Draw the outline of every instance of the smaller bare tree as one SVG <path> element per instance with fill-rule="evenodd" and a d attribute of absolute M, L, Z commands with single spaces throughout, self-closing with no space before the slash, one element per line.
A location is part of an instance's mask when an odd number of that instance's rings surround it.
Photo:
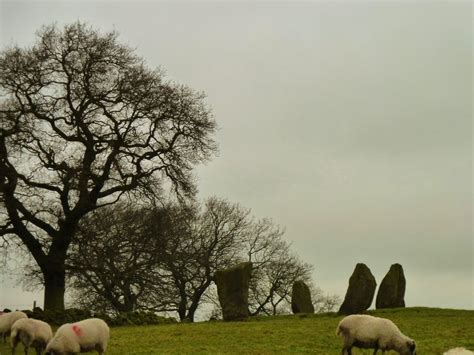
<path fill-rule="evenodd" d="M 268 219 L 254 221 L 250 215 L 250 211 L 226 200 L 214 197 L 206 200 L 201 207 L 196 202 L 186 205 L 170 204 L 160 207 L 137 208 L 129 204 L 105 208 L 95 212 L 85 219 L 74 241 L 68 266 L 72 276 L 71 283 L 83 305 L 93 309 L 98 306 L 118 312 L 130 311 L 138 309 L 160 312 L 176 312 L 181 321 L 194 321 L 199 306 L 204 303 L 218 305 L 217 295 L 213 286 L 214 272 L 232 266 L 241 261 L 252 261 L 253 265 L 249 296 L 249 309 L 252 315 L 272 315 L 290 312 L 292 284 L 297 280 L 303 280 L 311 285 L 311 265 L 303 262 L 294 254 L 289 243 L 282 239 L 285 231 Z"/>
<path fill-rule="evenodd" d="M 173 293 L 177 295 L 175 305 L 180 320 L 194 321 L 196 311 L 203 300 L 203 296 L 213 281 L 213 275 L 219 269 L 228 267 L 239 260 L 240 246 L 248 228 L 248 219 L 249 211 L 236 204 L 231 203 L 226 200 L 213 197 L 205 201 L 204 206 L 196 211 L 193 218 L 188 219 L 189 232 L 184 239 L 181 233 L 168 233 L 163 241 L 163 247 L 160 252 L 162 269 L 167 271 L 175 289 Z"/>
<path fill-rule="evenodd" d="M 140 309 L 155 311 L 176 312 L 181 320 L 194 321 L 195 313 L 202 301 L 202 296 L 212 282 L 214 273 L 219 269 L 227 267 L 240 260 L 241 244 L 247 231 L 249 211 L 239 206 L 222 199 L 209 198 L 201 208 L 197 204 L 181 205 L 170 204 L 163 207 L 134 209 L 131 205 L 122 205 L 118 208 L 105 208 L 92 214 L 81 227 L 72 249 L 69 266 L 72 277 L 71 284 L 76 291 L 76 298 L 89 308 L 99 305 L 108 304 L 108 308 L 118 312 Z"/>
<path fill-rule="evenodd" d="M 156 276 L 153 271 L 158 262 L 158 256 L 155 251 L 159 246 L 158 238 L 155 238 L 156 226 L 148 224 L 148 217 L 144 209 L 134 209 L 128 204 L 121 203 L 111 207 L 105 207 L 101 210 L 87 216 L 83 221 L 73 241 L 67 265 L 70 275 L 70 285 L 77 290 L 81 290 L 76 301 L 90 307 L 92 303 L 96 306 L 108 304 L 106 308 L 120 312 L 129 312 L 138 308 L 143 295 L 150 292 L 150 288 L 156 280 Z"/>
<path fill-rule="evenodd" d="M 318 287 L 316 287 L 312 284 L 309 285 L 313 304 L 316 313 L 321 313 L 334 312 L 337 307 L 342 303 L 340 297 L 334 294 L 330 294 L 324 293 L 322 289 Z"/>
<path fill-rule="evenodd" d="M 284 230 L 277 226 L 270 219 L 264 219 L 253 223 L 244 244 L 248 260 L 253 262 L 254 267 L 252 271 L 249 294 L 249 307 L 251 315 L 265 314 L 268 315 L 275 315 L 279 313 L 287 313 L 291 302 L 291 293 L 293 283 L 297 280 L 303 280 L 310 283 L 312 267 L 311 265 L 303 262 L 292 252 L 290 244 L 282 238 L 284 234 Z"/>

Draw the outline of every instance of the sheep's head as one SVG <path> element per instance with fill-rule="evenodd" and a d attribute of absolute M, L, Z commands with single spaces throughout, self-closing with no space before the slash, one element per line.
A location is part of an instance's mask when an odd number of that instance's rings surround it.
<path fill-rule="evenodd" d="M 56 342 L 49 342 L 45 350 L 45 355 L 60 355 L 65 354 L 65 352 L 62 346 Z"/>
<path fill-rule="evenodd" d="M 414 340 L 410 339 L 407 339 L 409 340 L 406 340 L 403 347 L 400 352 L 401 355 L 416 355 L 416 344 Z"/>

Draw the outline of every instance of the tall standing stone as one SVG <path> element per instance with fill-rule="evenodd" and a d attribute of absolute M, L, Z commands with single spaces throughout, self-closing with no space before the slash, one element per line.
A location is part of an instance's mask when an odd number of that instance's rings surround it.
<path fill-rule="evenodd" d="M 248 308 L 248 303 L 249 285 L 252 268 L 252 262 L 245 262 L 228 269 L 217 271 L 215 275 L 215 282 L 217 286 L 219 301 L 222 308 L 224 320 L 242 320 L 248 317 L 249 313 Z"/>
<path fill-rule="evenodd" d="M 297 313 L 314 313 L 314 307 L 311 298 L 311 294 L 309 288 L 303 281 L 299 280 L 294 282 L 292 289 L 292 295 L 291 304 L 292 312 L 296 314 Z"/>
<path fill-rule="evenodd" d="M 390 308 L 405 307 L 405 303 L 404 298 L 406 286 L 406 281 L 403 269 L 401 265 L 397 263 L 392 265 L 391 266 L 388 272 L 382 281 L 379 288 L 376 299 L 376 308 Z"/>
<path fill-rule="evenodd" d="M 343 302 L 339 310 L 339 314 L 356 314 L 368 309 L 372 303 L 374 297 L 376 286 L 376 281 L 369 268 L 364 263 L 358 263 L 356 266 L 354 271 L 349 280 L 349 285 Z"/>

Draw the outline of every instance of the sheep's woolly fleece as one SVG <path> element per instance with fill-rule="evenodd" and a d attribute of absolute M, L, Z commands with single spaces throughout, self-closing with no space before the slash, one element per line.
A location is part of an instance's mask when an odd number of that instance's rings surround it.
<path fill-rule="evenodd" d="M 13 312 L 5 313 L 1 315 L 0 316 L 0 332 L 5 341 L 5 335 L 10 332 L 12 326 L 15 322 L 16 321 L 23 318 L 27 318 L 27 315 L 23 312 L 19 311 L 15 311 Z"/>
<path fill-rule="evenodd" d="M 474 352 L 461 347 L 457 347 L 449 350 L 444 353 L 443 355 L 474 355 Z"/>
<path fill-rule="evenodd" d="M 337 328 L 336 335 L 342 336 L 343 340 L 343 349 L 348 350 L 353 347 L 376 348 L 383 350 L 394 350 L 406 354 L 414 354 L 416 345 L 412 339 L 403 334 L 395 324 L 391 320 L 367 315 L 350 315 L 341 320 Z"/>
<path fill-rule="evenodd" d="M 45 348 L 48 342 L 52 339 L 53 335 L 52 329 L 48 323 L 38 320 L 30 318 L 23 318 L 16 321 L 13 325 L 11 329 L 11 344 L 14 351 L 19 341 L 22 342 L 26 349 L 31 346 L 37 347 L 43 349 Z"/>
<path fill-rule="evenodd" d="M 57 353 L 76 353 L 96 350 L 101 354 L 106 351 L 110 335 L 110 331 L 108 326 L 103 320 L 96 318 L 93 318 L 70 324 L 65 324 L 59 327 L 53 338 L 48 344 L 46 348 L 46 352 Z"/>

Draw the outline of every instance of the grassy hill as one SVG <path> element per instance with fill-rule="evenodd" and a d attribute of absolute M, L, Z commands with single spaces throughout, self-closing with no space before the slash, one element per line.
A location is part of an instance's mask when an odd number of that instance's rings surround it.
<path fill-rule="evenodd" d="M 153 326 L 116 327 L 112 329 L 108 354 L 262 354 L 289 354 L 293 353 L 322 354 L 340 354 L 341 340 L 335 334 L 336 326 L 342 317 L 331 314 L 324 315 L 298 316 L 285 316 L 258 318 L 243 322 L 212 322 L 189 324 L 173 324 Z M 400 309 L 376 311 L 369 313 L 393 320 L 404 333 L 417 341 L 418 353 L 422 355 L 442 354 L 447 349 L 458 346 L 474 349 L 474 311 L 422 308 Z M 10 354 L 11 350 L 8 346 L 0 345 L 0 355 Z M 371 351 L 357 351 L 353 354 L 372 354 Z M 21 347 L 17 353 L 24 353 Z"/>

